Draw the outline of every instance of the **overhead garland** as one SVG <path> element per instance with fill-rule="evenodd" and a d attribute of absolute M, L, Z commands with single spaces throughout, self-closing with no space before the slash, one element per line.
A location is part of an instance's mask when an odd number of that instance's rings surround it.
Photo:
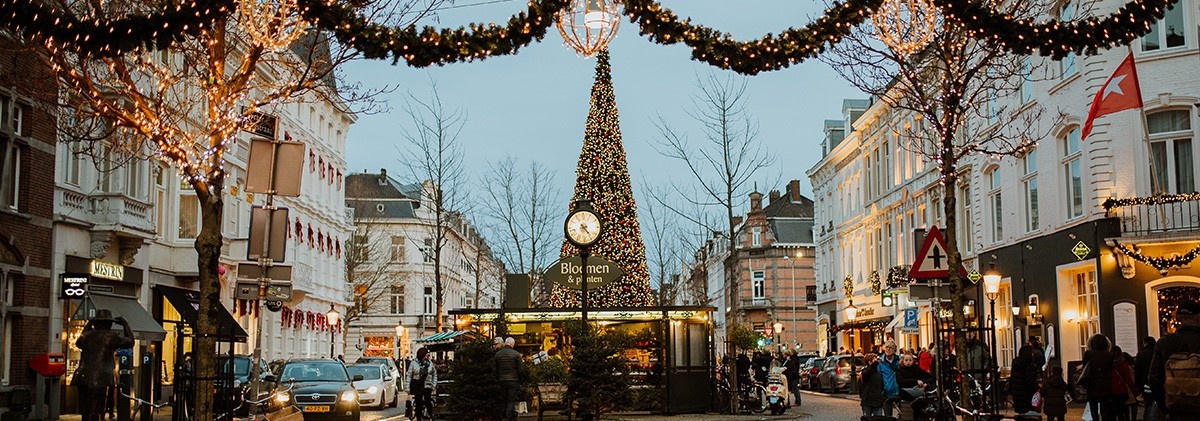
<path fill-rule="evenodd" d="M 1144 198 L 1138 198 L 1120 199 L 1110 198 L 1104 201 L 1102 206 L 1107 212 L 1111 212 L 1114 208 L 1138 205 L 1156 205 L 1183 202 L 1200 201 L 1200 193 L 1184 193 L 1180 194 L 1158 195 Z"/>
<path fill-rule="evenodd" d="M 115 55 L 129 52 L 142 48 L 164 48 L 186 35 L 195 35 L 216 20 L 226 16 L 235 8 L 234 0 L 194 0 L 176 3 L 170 2 L 160 10 L 151 13 L 128 15 L 115 20 L 97 16 L 83 17 L 48 5 L 42 0 L 2 0 L 0 4 L 0 19 L 5 21 L 3 27 L 27 37 L 69 47 L 82 54 L 97 56 Z"/>
<path fill-rule="evenodd" d="M 377 59 L 392 58 L 394 64 L 403 59 L 411 66 L 418 67 L 484 59 L 493 56 L 515 54 L 518 49 L 544 37 L 555 13 L 569 5 L 570 0 L 530 0 L 526 12 L 510 17 L 506 26 L 473 23 L 457 29 L 439 28 L 428 26 L 418 29 L 414 24 L 400 29 L 375 23 L 359 14 L 352 2 L 343 2 L 331 0 L 301 0 L 301 14 L 316 25 L 331 30 L 339 41 L 360 51 L 366 58 Z"/>
<path fill-rule="evenodd" d="M 1145 255 L 1137 245 L 1125 245 L 1120 243 L 1115 240 L 1111 240 L 1117 249 L 1135 260 L 1149 265 L 1165 274 L 1166 269 L 1179 268 L 1187 265 L 1200 256 L 1200 246 L 1195 247 L 1186 253 L 1169 257 L 1163 257 L 1149 256 Z"/>
<path fill-rule="evenodd" d="M 806 59 L 814 57 L 824 51 L 826 45 L 835 43 L 870 16 L 884 0 L 848 0 L 843 3 L 836 3 L 825 11 L 825 15 L 801 29 L 789 28 L 777 36 L 770 34 L 756 40 L 744 42 L 734 41 L 730 35 L 708 27 L 691 24 L 690 19 L 681 20 L 677 15 L 654 0 L 623 0 L 625 11 L 631 22 L 640 26 L 640 33 L 649 36 L 652 41 L 665 45 L 682 42 L 692 48 L 692 59 L 744 74 L 753 75 L 763 71 L 779 70 Z"/>
<path fill-rule="evenodd" d="M 1022 55 L 1035 53 L 1060 59 L 1073 52 L 1079 54 L 1093 54 L 1100 50 L 1127 44 L 1151 31 L 1154 26 L 1150 24 L 1163 17 L 1166 9 L 1180 0 L 1131 0 L 1122 7 L 1104 19 L 1094 17 L 1076 22 L 1065 22 L 1054 20 L 1043 23 L 1035 23 L 1032 19 L 1015 17 L 995 10 L 989 5 L 995 2 L 975 0 L 932 0 L 935 5 L 941 9 L 945 18 L 962 24 L 973 38 L 992 41 L 1010 52 Z"/>

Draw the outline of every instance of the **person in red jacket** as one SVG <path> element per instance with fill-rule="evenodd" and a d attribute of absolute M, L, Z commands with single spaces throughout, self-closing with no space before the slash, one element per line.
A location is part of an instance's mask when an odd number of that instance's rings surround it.
<path fill-rule="evenodd" d="M 922 370 L 928 373 L 932 373 L 934 361 L 929 349 L 933 349 L 934 345 L 935 344 L 931 344 L 929 348 L 922 348 L 920 353 L 918 357 L 918 364 Z"/>

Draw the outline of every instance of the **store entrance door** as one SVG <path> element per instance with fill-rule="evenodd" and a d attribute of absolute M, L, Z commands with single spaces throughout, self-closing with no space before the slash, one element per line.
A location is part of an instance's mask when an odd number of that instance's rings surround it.
<path fill-rule="evenodd" d="M 681 321 L 670 321 L 668 344 L 665 350 L 669 353 L 667 374 L 668 396 L 665 413 L 690 413 L 708 411 L 713 404 L 711 397 L 712 387 L 712 366 L 714 362 L 712 355 L 712 345 L 709 341 L 710 333 L 706 323 L 693 323 Z"/>

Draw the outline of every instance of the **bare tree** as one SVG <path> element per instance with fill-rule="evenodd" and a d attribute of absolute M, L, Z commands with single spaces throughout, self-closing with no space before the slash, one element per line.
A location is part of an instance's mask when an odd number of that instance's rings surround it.
<path fill-rule="evenodd" d="M 1035 78 L 1032 67 L 1023 57 L 1007 54 L 1002 48 L 969 38 L 966 29 L 949 19 L 930 26 L 928 41 L 920 43 L 912 54 L 879 42 L 879 28 L 867 25 L 860 27 L 821 58 L 859 89 L 877 98 L 896 111 L 917 116 L 921 127 L 901 133 L 899 147 L 921 155 L 935 166 L 940 180 L 938 187 L 943 206 L 949 268 L 959 267 L 962 261 L 957 240 L 957 205 L 956 188 L 963 173 L 957 168 L 961 160 L 973 153 L 1021 156 L 1034 146 L 1042 109 L 1035 106 L 1009 110 L 1005 99 L 1020 93 L 1022 83 Z M 1003 3 L 1004 13 L 1019 17 L 1028 17 L 1043 11 L 1043 1 L 1035 0 Z M 962 279 L 959 271 L 951 270 L 949 276 L 952 308 L 959 309 L 963 306 Z M 965 361 L 965 341 L 957 341 L 960 367 Z M 954 316 L 955 327 L 965 326 L 964 313 L 955 311 Z M 911 33 L 900 39 L 913 40 Z"/>
<path fill-rule="evenodd" d="M 692 242 L 685 232 L 687 221 L 676 216 L 666 204 L 665 200 L 669 195 L 669 188 L 656 188 L 643 180 L 643 187 L 642 197 L 650 197 L 654 199 L 645 202 L 638 208 L 643 221 L 642 228 L 647 250 L 647 262 L 652 284 L 657 284 L 659 305 L 669 305 L 675 302 L 681 292 L 685 291 L 685 286 L 680 284 L 681 278 L 679 271 L 683 269 L 685 260 L 690 254 L 689 250 L 695 250 L 699 245 Z"/>
<path fill-rule="evenodd" d="M 167 51 L 139 50 L 112 58 L 78 53 L 70 46 L 43 39 L 44 53 L 58 79 L 63 95 L 57 97 L 64 114 L 64 135 L 79 142 L 79 149 L 161 160 L 177 169 L 184 183 L 196 193 L 202 223 L 196 241 L 201 311 L 195 325 L 196 393 L 197 421 L 212 420 L 217 318 L 220 307 L 219 259 L 221 255 L 224 193 L 227 173 L 225 154 L 241 132 L 254 126 L 262 112 L 271 113 L 284 104 L 306 101 L 328 101 L 341 106 L 356 104 L 366 111 L 373 110 L 374 91 L 357 91 L 348 86 L 337 87 L 335 70 L 359 54 L 332 41 L 297 18 L 298 3 L 286 2 L 239 2 L 237 10 L 194 35 L 181 36 Z M 159 6 L 157 2 L 137 0 L 124 2 L 57 2 L 56 9 L 87 17 L 112 17 Z M 436 4 L 415 0 L 361 2 L 364 13 L 395 24 L 422 16 Z"/>
<path fill-rule="evenodd" d="M 411 168 L 415 179 L 423 181 L 423 201 L 427 200 L 432 219 L 428 224 L 427 239 L 422 251 L 431 259 L 434 266 L 434 287 L 436 307 L 436 328 L 438 332 L 443 331 L 445 284 L 443 262 L 448 256 L 445 252 L 456 230 L 464 220 L 462 216 L 467 210 L 467 182 L 463 163 L 464 155 L 459 136 L 467 120 L 466 111 L 459 109 L 449 109 L 441 101 L 436 84 L 432 82 L 429 100 L 423 100 L 410 93 L 403 111 L 408 120 L 400 127 L 401 135 L 407 142 L 406 148 L 400 150 L 405 158 L 403 163 Z"/>
<path fill-rule="evenodd" d="M 346 242 L 345 267 L 346 281 L 351 290 L 347 301 L 353 303 L 345 310 L 344 325 L 348 326 L 368 315 L 379 313 L 379 305 L 390 301 L 391 287 L 406 284 L 407 272 L 389 270 L 391 263 L 400 260 L 402 251 L 393 251 L 395 246 L 387 231 L 380 229 L 378 218 L 370 218 L 356 212 L 354 220 L 355 232 Z M 365 196 L 363 183 L 346 183 L 346 196 L 352 203 Z M 349 329 L 343 329 L 343 343 L 347 343 Z"/>
<path fill-rule="evenodd" d="M 556 242 L 559 224 L 563 216 L 563 208 L 555 205 L 562 202 L 562 193 L 555 186 L 553 172 L 539 162 L 533 161 L 523 167 L 517 158 L 509 156 L 489 164 L 482 188 L 487 194 L 483 205 L 486 217 L 489 222 L 485 225 L 494 238 L 504 238 L 495 245 L 496 254 L 511 272 L 529 274 L 537 280 L 541 272 L 557 254 L 558 248 Z M 538 293 L 548 293 L 539 288 Z"/>

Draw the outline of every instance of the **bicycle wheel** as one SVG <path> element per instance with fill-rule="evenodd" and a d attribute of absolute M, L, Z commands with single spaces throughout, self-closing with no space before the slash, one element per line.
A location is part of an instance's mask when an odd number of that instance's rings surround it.
<path fill-rule="evenodd" d="M 756 385 L 751 389 L 749 398 L 751 411 L 755 413 L 761 413 L 765 412 L 768 406 L 765 389 L 764 387 Z"/>

